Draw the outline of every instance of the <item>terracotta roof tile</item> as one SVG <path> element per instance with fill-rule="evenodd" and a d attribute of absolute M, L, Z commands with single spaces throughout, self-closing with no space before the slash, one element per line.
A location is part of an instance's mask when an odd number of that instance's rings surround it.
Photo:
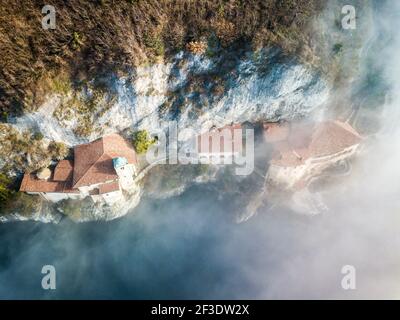
<path fill-rule="evenodd" d="M 53 178 L 53 173 L 51 178 L 47 180 L 41 180 L 37 178 L 35 174 L 25 174 L 22 181 L 20 188 L 20 192 L 35 192 L 58 193 L 79 193 L 79 190 L 71 188 L 71 181 L 55 181 Z"/>
<path fill-rule="evenodd" d="M 289 132 L 290 128 L 288 123 L 286 122 L 282 122 L 284 123 L 264 123 L 263 125 L 264 133 L 264 137 L 267 142 L 272 143 L 274 142 L 286 140 L 289 134 Z"/>
<path fill-rule="evenodd" d="M 321 157 L 331 155 L 339 152 L 353 145 L 360 143 L 362 138 L 349 124 L 336 121 L 327 121 L 318 123 L 306 123 L 294 124 L 290 126 L 290 131 L 285 141 L 273 141 L 275 151 L 271 163 L 283 166 L 295 166 L 304 163 L 306 159 Z"/>
<path fill-rule="evenodd" d="M 121 136 L 117 134 L 113 134 L 101 138 L 90 143 L 77 146 L 74 149 L 74 160 L 73 185 L 75 188 L 104 182 L 117 179 L 119 179 L 115 171 L 111 160 L 116 157 L 125 157 L 130 164 L 137 164 L 136 154 L 132 146 Z"/>
<path fill-rule="evenodd" d="M 25 174 L 19 191 L 34 192 L 79 193 L 78 187 L 118 180 L 118 177 L 113 166 L 112 159 L 116 157 L 125 157 L 129 164 L 137 164 L 136 154 L 133 148 L 124 138 L 117 134 L 112 134 L 87 144 L 79 145 L 74 148 L 74 161 L 64 160 L 59 162 L 48 180 L 41 180 L 37 178 L 35 174 Z M 103 188 L 115 188 L 115 184 L 106 184 Z"/>
<path fill-rule="evenodd" d="M 112 192 L 120 190 L 120 187 L 118 182 L 111 182 L 113 183 L 108 183 L 100 185 L 99 188 L 99 194 L 103 194 Z"/>
<path fill-rule="evenodd" d="M 54 181 L 66 181 L 71 179 L 72 178 L 73 170 L 73 161 L 69 160 L 61 160 L 57 165 L 54 172 Z"/>
<path fill-rule="evenodd" d="M 362 139 L 359 134 L 354 131 L 354 129 L 350 130 L 348 129 L 348 125 L 337 121 L 330 121 L 328 122 L 323 122 L 317 125 L 314 133 L 309 147 L 310 153 L 313 157 L 319 157 L 328 155 L 336 153 L 341 151 L 346 148 L 359 143 Z"/>

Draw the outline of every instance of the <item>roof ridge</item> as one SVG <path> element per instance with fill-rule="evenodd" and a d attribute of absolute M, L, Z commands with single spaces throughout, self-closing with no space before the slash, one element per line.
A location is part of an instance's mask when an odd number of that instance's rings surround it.
<path fill-rule="evenodd" d="M 103 153 L 88 169 L 88 171 L 87 169 L 85 173 L 73 186 L 74 189 L 79 182 L 80 181 L 85 177 L 86 177 L 87 173 L 91 170 L 93 166 L 97 164 L 104 156 L 106 156 L 112 159 L 113 158 L 109 155 L 105 153 Z"/>
<path fill-rule="evenodd" d="M 346 131 L 358 137 L 358 138 L 362 138 L 362 137 L 350 124 L 346 122 L 343 122 L 336 120 L 332 122 L 336 123 L 334 124 L 340 127 Z"/>
<path fill-rule="evenodd" d="M 75 182 L 73 180 L 73 186 L 71 187 L 75 188 L 78 183 L 85 177 L 88 172 L 99 160 L 104 154 L 104 137 L 102 137 L 98 139 L 101 140 L 102 151 L 101 155 L 97 158 L 81 177 Z M 86 144 L 86 145 L 90 145 L 92 143 L 96 141 L 95 139 L 94 141 L 87 143 Z M 74 161 L 74 165 L 75 167 L 75 163 Z"/>

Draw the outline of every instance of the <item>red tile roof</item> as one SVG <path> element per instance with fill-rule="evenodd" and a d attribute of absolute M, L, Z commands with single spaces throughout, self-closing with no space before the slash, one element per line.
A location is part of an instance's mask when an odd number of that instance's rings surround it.
<path fill-rule="evenodd" d="M 208 132 L 197 137 L 197 149 L 198 153 L 227 153 L 232 153 L 242 152 L 242 145 L 243 147 L 241 125 L 239 124 L 234 124 L 236 125 L 226 126 L 222 128 L 212 130 Z"/>
<path fill-rule="evenodd" d="M 73 182 L 74 189 L 75 188 L 101 183 L 118 179 L 118 176 L 113 166 L 112 159 L 118 157 L 125 157 L 130 164 L 137 164 L 136 154 L 133 148 L 124 138 L 117 134 L 111 134 L 87 144 L 79 145 L 74 148 L 74 159 Z"/>
<path fill-rule="evenodd" d="M 20 188 L 20 192 L 36 192 L 57 193 L 79 193 L 79 189 L 73 189 L 71 184 L 72 180 L 62 181 L 54 181 L 54 173 L 53 173 L 49 180 L 41 180 L 36 177 L 36 174 L 25 174 L 22 181 Z"/>
<path fill-rule="evenodd" d="M 338 121 L 331 121 L 329 122 L 324 122 L 318 125 L 313 135 L 312 140 L 310 144 L 309 149 L 310 154 L 314 157 L 319 157 L 328 155 L 336 153 L 341 151 L 346 148 L 359 143 L 362 139 L 360 135 L 349 125 Z"/>
<path fill-rule="evenodd" d="M 99 186 L 99 194 L 103 194 L 111 192 L 118 191 L 120 190 L 120 187 L 118 182 L 113 182 L 109 183 L 103 184 Z"/>
<path fill-rule="evenodd" d="M 338 153 L 344 149 L 357 144 L 363 139 L 349 124 L 336 121 L 326 121 L 318 123 L 300 123 L 291 125 L 286 139 L 276 141 L 272 140 L 275 150 L 271 163 L 283 166 L 295 166 L 304 163 L 304 161 L 310 158 L 314 158 L 326 156 Z"/>
<path fill-rule="evenodd" d="M 286 140 L 289 134 L 290 129 L 289 124 L 285 122 L 281 123 L 275 122 L 277 123 L 265 123 L 263 124 L 264 134 L 265 140 L 270 143 Z"/>
<path fill-rule="evenodd" d="M 54 181 L 66 181 L 71 179 L 72 178 L 73 170 L 73 161 L 69 160 L 61 160 L 57 165 L 54 172 Z"/>
<path fill-rule="evenodd" d="M 87 144 L 79 145 L 74 148 L 74 161 L 64 160 L 59 162 L 48 180 L 41 180 L 37 178 L 35 174 L 25 174 L 19 191 L 34 192 L 79 193 L 78 187 L 118 180 L 118 176 L 113 166 L 112 159 L 118 157 L 125 157 L 129 164 L 137 164 L 136 154 L 133 148 L 124 138 L 117 134 L 112 134 Z M 116 187 L 112 184 L 107 184 L 107 188 Z"/>

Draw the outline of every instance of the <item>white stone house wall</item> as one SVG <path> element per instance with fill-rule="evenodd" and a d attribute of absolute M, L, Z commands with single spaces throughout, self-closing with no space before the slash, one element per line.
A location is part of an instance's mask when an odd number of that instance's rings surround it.
<path fill-rule="evenodd" d="M 54 202 L 58 202 L 62 200 L 69 199 L 78 200 L 83 198 L 85 197 L 80 194 L 72 193 L 62 193 L 44 192 L 27 192 L 27 194 L 35 195 L 39 195 L 43 198 L 48 201 Z"/>
<path fill-rule="evenodd" d="M 133 177 L 137 174 L 135 165 L 131 164 L 128 164 L 121 167 L 115 169 L 117 174 L 118 174 L 120 187 L 125 190 L 131 189 L 134 183 L 134 179 Z"/>
<path fill-rule="evenodd" d="M 113 205 L 114 204 L 122 198 L 122 194 L 121 190 L 119 190 L 111 192 L 101 195 L 103 200 L 109 205 Z"/>

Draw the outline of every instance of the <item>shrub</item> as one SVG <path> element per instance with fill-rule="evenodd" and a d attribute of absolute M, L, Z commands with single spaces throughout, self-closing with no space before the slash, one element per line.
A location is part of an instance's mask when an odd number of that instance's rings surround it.
<path fill-rule="evenodd" d="M 4 112 L 1 112 L 0 119 L 0 121 L 5 122 L 7 122 L 8 118 L 8 113 L 6 111 L 2 111 Z"/>
<path fill-rule="evenodd" d="M 7 201 L 12 197 L 13 193 L 12 189 L 10 188 L 11 184 L 11 180 L 5 175 L 0 173 L 0 209 L 4 206 Z"/>
<path fill-rule="evenodd" d="M 343 45 L 341 43 L 337 43 L 333 46 L 333 50 L 334 54 L 339 54 L 342 50 L 343 49 Z"/>
<path fill-rule="evenodd" d="M 77 127 L 73 129 L 73 132 L 78 136 L 83 137 L 87 137 L 91 134 L 93 129 L 90 116 L 86 115 L 83 115 L 80 119 Z"/>
<path fill-rule="evenodd" d="M 39 196 L 35 195 L 29 195 L 25 193 L 21 192 L 15 192 L 9 200 L 5 208 L 7 212 L 15 212 L 20 214 L 24 216 L 28 216 L 32 215 L 32 213 L 36 212 L 40 209 L 42 201 Z"/>
<path fill-rule="evenodd" d="M 41 140 L 44 138 L 43 134 L 40 132 L 35 132 L 33 135 L 33 139 L 36 140 L 40 141 Z"/>
<path fill-rule="evenodd" d="M 50 89 L 56 93 L 63 95 L 67 95 L 72 89 L 70 79 L 65 75 L 59 75 L 52 80 L 50 85 Z"/>
<path fill-rule="evenodd" d="M 200 55 L 206 52 L 208 46 L 206 42 L 202 41 L 191 41 L 186 45 L 186 49 L 191 53 Z"/>
<path fill-rule="evenodd" d="M 83 44 L 83 36 L 78 32 L 73 32 L 72 39 L 72 43 L 71 41 L 72 47 L 75 51 L 76 50 L 80 48 Z"/>
<path fill-rule="evenodd" d="M 157 57 L 159 56 L 163 56 L 165 51 L 165 49 L 163 41 L 160 36 L 152 34 L 145 34 L 143 38 L 144 38 L 144 43 L 147 48 L 149 48 L 152 54 Z"/>
<path fill-rule="evenodd" d="M 68 199 L 60 201 L 56 205 L 56 209 L 72 220 L 75 221 L 80 221 L 86 216 L 91 214 L 94 204 L 90 197 L 86 197 L 85 199 L 79 200 Z"/>
<path fill-rule="evenodd" d="M 222 45 L 226 46 L 233 42 L 237 37 L 237 33 L 235 25 L 231 22 L 223 18 L 221 19 L 215 18 L 211 20 L 211 25 L 214 29 L 217 36 Z"/>
<path fill-rule="evenodd" d="M 69 217 L 74 220 L 74 219 L 78 219 L 81 215 L 81 207 L 80 209 L 81 202 L 76 200 L 68 199 L 66 200 L 62 200 L 57 206 L 57 208 L 63 212 L 63 214 Z"/>
<path fill-rule="evenodd" d="M 67 145 L 61 142 L 56 142 L 52 141 L 48 145 L 42 140 L 43 136 L 40 132 L 33 133 L 29 131 L 20 132 L 8 124 L 0 124 L 0 158 L 8 160 L 1 163 L 2 172 L 10 174 L 19 174 L 23 172 L 31 172 L 47 166 L 49 165 L 52 159 L 57 160 L 61 160 L 68 156 L 70 150 Z"/>
<path fill-rule="evenodd" d="M 137 153 L 140 154 L 147 152 L 147 151 L 151 145 L 152 145 L 156 142 L 156 138 L 151 138 L 146 130 L 142 130 L 135 132 L 133 135 L 133 145 Z"/>
<path fill-rule="evenodd" d="M 28 216 L 40 209 L 41 201 L 39 196 L 28 195 L 24 193 L 20 192 L 16 192 L 13 188 L 13 181 L 8 177 L 0 172 L 0 214 L 7 213 L 18 213 L 22 215 Z"/>
<path fill-rule="evenodd" d="M 64 143 L 60 142 L 51 142 L 49 145 L 48 149 L 52 158 L 58 160 L 64 159 L 64 158 L 68 156 L 69 152 L 69 148 Z"/>

